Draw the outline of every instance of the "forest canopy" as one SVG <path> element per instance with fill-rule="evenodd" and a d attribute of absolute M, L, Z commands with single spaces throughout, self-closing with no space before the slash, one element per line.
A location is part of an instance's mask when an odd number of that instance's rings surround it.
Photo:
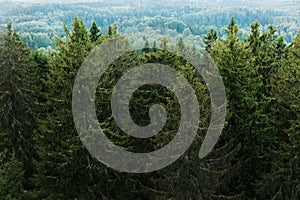
<path fill-rule="evenodd" d="M 127 34 L 136 33 L 134 34 L 144 33 L 149 28 L 155 31 L 159 30 L 164 32 L 159 34 L 173 34 L 180 35 L 187 40 L 196 41 L 204 47 L 202 38 L 209 32 L 211 28 L 215 28 L 221 36 L 226 34 L 224 29 L 231 17 L 235 17 L 240 27 L 240 34 L 244 37 L 246 37 L 250 24 L 254 21 L 258 21 L 261 25 L 261 30 L 266 30 L 269 24 L 273 24 L 278 31 L 278 34 L 284 36 L 284 40 L 289 44 L 298 32 L 300 21 L 300 15 L 297 9 L 299 2 L 290 0 L 281 1 L 271 1 L 267 0 L 259 1 L 245 1 L 241 0 L 235 1 L 220 1 L 214 0 L 192 1 L 172 1 L 172 3 L 166 0 L 162 1 L 155 0 L 143 2 L 140 0 L 135 1 L 119 0 L 115 1 L 95 1 L 90 2 L 76 1 L 73 3 L 54 2 L 48 3 L 12 2 L 0 1 L 0 7 L 2 8 L 0 14 L 0 29 L 4 30 L 8 21 L 12 21 L 15 27 L 25 43 L 31 49 L 52 47 L 55 48 L 54 41 L 54 36 L 65 37 L 62 27 L 64 23 L 70 28 L 74 15 L 76 15 L 86 23 L 87 27 L 91 26 L 94 20 L 104 33 L 110 24 L 118 23 L 120 33 Z"/>
<path fill-rule="evenodd" d="M 124 200 L 141 199 L 166 200 L 173 199 L 219 199 L 296 200 L 300 199 L 300 32 L 296 16 L 280 17 L 283 11 L 255 11 L 256 8 L 242 8 L 230 11 L 225 11 L 219 15 L 197 7 L 189 7 L 179 1 L 172 7 L 161 6 L 159 10 L 154 8 L 162 4 L 156 1 L 147 9 L 134 12 L 134 16 L 122 17 L 120 12 L 127 12 L 131 7 L 126 7 L 118 1 L 104 2 L 64 4 L 6 4 L 1 2 L 7 9 L 1 10 L 3 29 L 0 34 L 0 199 L 91 199 L 120 199 Z M 128 45 L 133 43 L 142 44 L 141 48 L 127 53 L 110 64 L 97 85 L 95 103 L 97 118 L 107 137 L 115 144 L 131 152 L 144 153 L 159 149 L 168 144 L 177 133 L 180 119 L 180 102 L 171 90 L 160 85 L 150 84 L 140 87 L 133 93 L 129 106 L 130 115 L 135 123 L 142 126 L 149 124 L 152 120 L 149 114 L 151 105 L 158 103 L 168 111 L 165 125 L 157 135 L 144 139 L 133 137 L 125 133 L 117 124 L 112 114 L 111 98 L 115 85 L 128 70 L 147 63 L 159 63 L 167 65 L 179 72 L 192 86 L 199 104 L 200 115 L 198 131 L 192 145 L 177 161 L 160 170 L 142 174 L 119 172 L 98 161 L 85 147 L 76 129 L 72 113 L 72 91 L 76 75 L 87 56 L 98 46 L 117 37 L 128 39 Z M 213 61 L 222 76 L 226 92 L 226 120 L 222 134 L 217 144 L 207 157 L 200 159 L 198 153 L 207 131 L 210 121 L 212 104 L 207 86 L 203 78 L 197 72 L 194 66 L 181 56 L 183 52 L 190 55 L 197 55 L 200 50 L 205 52 Z M 239 16 L 246 12 L 253 13 L 243 18 L 233 17 L 237 12 Z M 253 15 L 260 15 L 264 20 L 251 20 Z M 270 23 L 270 20 L 283 20 L 286 23 Z M 162 32 L 154 32 L 159 27 L 168 31 Z M 132 38 L 127 37 L 131 30 L 134 34 Z M 201 41 L 190 43 L 199 37 Z M 75 8 L 81 11 L 74 15 Z M 102 7 L 96 7 L 101 3 Z"/>

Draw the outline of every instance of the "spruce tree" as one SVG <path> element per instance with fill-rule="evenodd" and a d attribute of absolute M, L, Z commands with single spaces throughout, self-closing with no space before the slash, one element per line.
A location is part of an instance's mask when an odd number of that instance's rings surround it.
<path fill-rule="evenodd" d="M 108 36 L 112 36 L 113 34 L 112 26 L 110 24 L 108 27 L 107 34 Z"/>
<path fill-rule="evenodd" d="M 152 48 L 155 53 L 157 50 L 157 44 L 156 40 L 154 40 Z"/>
<path fill-rule="evenodd" d="M 0 191 L 1 199 L 10 200 L 16 200 L 24 198 L 23 180 L 24 178 L 24 171 L 22 162 L 21 162 L 16 159 L 14 154 L 12 154 L 10 159 L 6 160 L 7 161 L 0 160 L 1 161 L 0 168 Z"/>
<path fill-rule="evenodd" d="M 100 30 L 96 23 L 97 22 L 93 22 L 91 27 L 90 30 L 90 35 L 91 33 L 90 38 L 93 43 L 94 43 L 98 40 L 99 36 L 101 36 Z"/>
<path fill-rule="evenodd" d="M 210 52 L 210 50 L 212 46 L 216 41 L 218 38 L 217 32 L 213 29 L 210 29 L 210 31 L 204 38 L 205 48 L 207 52 Z"/>
<path fill-rule="evenodd" d="M 87 188 L 91 179 L 90 175 L 91 157 L 85 149 L 79 138 L 73 122 L 71 103 L 71 97 L 73 84 L 77 71 L 81 65 L 86 56 L 92 48 L 92 43 L 88 35 L 85 25 L 81 19 L 75 17 L 72 26 L 73 28 L 71 32 L 65 26 L 64 29 L 67 36 L 66 41 L 56 38 L 57 51 L 50 63 L 50 69 L 46 80 L 47 90 L 46 96 L 47 102 L 47 116 L 39 121 L 38 136 L 36 139 L 38 147 L 39 160 L 37 160 L 37 164 L 38 172 L 36 176 L 36 181 L 39 188 L 39 198 L 56 199 L 69 199 L 77 197 L 81 194 L 90 195 Z M 81 185 L 82 182 L 86 184 Z"/>
<path fill-rule="evenodd" d="M 261 78 L 262 84 L 256 96 L 256 100 L 259 106 L 255 113 L 256 113 L 256 120 L 255 124 L 256 134 L 256 146 L 255 150 L 257 163 L 256 166 L 256 180 L 259 180 L 259 177 L 263 176 L 271 170 L 273 166 L 272 167 L 273 152 L 277 151 L 279 138 L 281 138 L 278 123 L 276 119 L 276 115 L 274 112 L 276 105 L 271 93 L 272 88 L 271 81 L 272 78 L 282 66 L 282 62 L 286 55 L 286 46 L 281 37 L 278 37 L 274 28 L 270 25 L 267 31 L 260 32 L 260 23 L 256 22 L 251 25 L 251 31 L 247 39 L 247 46 L 252 52 L 252 58 L 251 62 L 254 69 L 255 68 Z M 256 184 L 252 184 L 254 188 Z"/>
<path fill-rule="evenodd" d="M 147 53 L 149 53 L 150 49 L 149 41 L 147 40 L 146 39 L 144 46 L 142 50 L 142 52 Z"/>
<path fill-rule="evenodd" d="M 235 176 L 238 165 L 232 162 L 240 147 L 231 142 L 225 145 L 220 144 L 206 159 L 200 160 L 198 157 L 199 147 L 206 132 L 209 122 L 210 105 L 208 100 L 210 100 L 206 86 L 202 79 L 193 67 L 184 59 L 178 55 L 161 49 L 155 52 L 145 53 L 139 56 L 140 64 L 147 63 L 158 63 L 165 64 L 175 69 L 185 77 L 191 84 L 201 102 L 199 106 L 201 110 L 200 129 L 196 138 L 193 144 L 183 156 L 171 165 L 159 171 L 144 175 L 145 177 L 139 180 L 142 188 L 144 188 L 144 193 L 151 193 L 155 199 L 219 199 L 225 198 L 237 199 L 242 197 L 238 194 L 232 195 L 227 187 Z M 154 102 L 158 102 L 165 107 L 168 112 L 168 119 L 162 131 L 156 136 L 147 141 L 140 142 L 140 151 L 145 149 L 148 150 L 158 149 L 166 145 L 173 138 L 176 133 L 180 119 L 180 106 L 174 94 L 162 87 L 146 86 L 140 89 L 136 94 L 137 99 L 132 99 L 132 104 L 135 108 L 132 113 L 132 118 L 139 124 L 146 124 L 150 123 L 148 116 L 149 105 Z M 184 52 L 188 54 L 192 54 L 192 52 Z"/>
<path fill-rule="evenodd" d="M 38 98 L 39 90 L 36 85 L 37 71 L 35 63 L 33 61 L 29 50 L 22 41 L 16 31 L 12 30 L 12 24 L 9 23 L 5 34 L 3 40 L 0 45 L 0 119 L 0 143 L 1 151 L 7 156 L 6 161 L 14 163 L 16 162 L 20 162 L 22 166 L 20 170 L 24 171 L 24 178 L 15 181 L 21 181 L 24 189 L 27 190 L 31 190 L 33 186 L 30 178 L 34 172 L 33 159 L 36 158 L 35 151 L 35 146 L 33 141 L 34 133 L 33 131 L 36 127 L 36 120 L 38 108 Z M 9 161 L 13 154 L 15 161 Z"/>
<path fill-rule="evenodd" d="M 300 89 L 299 91 L 300 86 L 299 82 L 300 78 L 300 58 L 300 34 L 298 33 L 297 37 L 293 39 L 293 44 L 289 47 L 287 59 L 282 60 L 282 65 L 274 75 L 271 80 L 272 88 L 271 93 L 273 101 L 272 113 L 275 114 L 276 119 L 277 135 L 275 142 L 277 148 L 273 148 L 271 154 L 271 161 L 270 163 L 272 167 L 267 173 L 262 174 L 262 180 L 259 181 L 256 186 L 256 190 L 261 199 L 290 199 L 294 200 L 300 198 L 300 159 L 299 155 L 300 149 L 300 131 L 299 127 L 300 119 L 300 103 L 299 99 Z"/>
<path fill-rule="evenodd" d="M 256 113 L 259 112 L 259 105 L 256 98 L 257 96 L 257 92 L 263 84 L 261 78 L 258 74 L 258 71 L 251 65 L 251 50 L 244 43 L 239 36 L 239 28 L 234 18 L 232 18 L 226 29 L 226 39 L 217 39 L 217 41 L 210 46 L 209 52 L 219 69 L 224 81 L 228 103 L 228 112 L 227 125 L 222 133 L 222 138 L 221 142 L 228 143 L 231 139 L 235 140 L 235 145 L 241 144 L 241 148 L 236 158 L 241 165 L 241 170 L 239 171 L 239 175 L 234 184 L 239 186 L 239 188 L 233 188 L 234 193 L 246 193 L 246 195 L 253 193 L 252 186 L 251 186 L 257 175 L 256 169 L 258 162 L 255 155 L 257 142 L 256 136 L 257 130 L 256 122 L 257 118 Z"/>

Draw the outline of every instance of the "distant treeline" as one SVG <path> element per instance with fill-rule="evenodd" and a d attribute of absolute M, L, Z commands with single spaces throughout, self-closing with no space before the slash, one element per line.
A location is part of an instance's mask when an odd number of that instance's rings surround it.
<path fill-rule="evenodd" d="M 225 35 L 225 31 L 221 28 L 227 24 L 231 17 L 235 17 L 240 27 L 240 31 L 243 36 L 246 36 L 251 23 L 256 20 L 262 25 L 261 29 L 266 30 L 269 24 L 273 24 L 278 31 L 278 35 L 283 35 L 286 42 L 290 44 L 294 36 L 295 37 L 300 26 L 299 17 L 296 12 L 288 12 L 294 10 L 294 4 L 281 5 L 282 9 L 275 9 L 271 5 L 269 9 L 265 6 L 253 7 L 250 3 L 244 2 L 250 7 L 244 7 L 240 4 L 235 7 L 221 7 L 208 2 L 188 3 L 176 1 L 171 4 L 160 1 L 155 1 L 140 3 L 133 1 L 120 1 L 112 2 L 102 1 L 104 2 L 63 4 L 53 4 L 49 3 L 45 4 L 14 3 L 0 2 L 2 10 L 0 13 L 0 28 L 4 31 L 7 22 L 12 21 L 15 27 L 25 43 L 30 49 L 34 49 L 42 47 L 46 48 L 50 46 L 54 49 L 54 36 L 65 37 L 62 25 L 66 23 L 70 29 L 74 14 L 82 18 L 89 28 L 94 20 L 103 32 L 107 31 L 107 27 L 113 23 L 117 23 L 119 27 L 119 31 L 124 34 L 134 31 L 141 32 L 148 28 L 159 29 L 173 30 L 182 35 L 186 32 L 190 31 L 194 37 L 206 35 L 212 27 L 217 29 L 220 35 Z"/>

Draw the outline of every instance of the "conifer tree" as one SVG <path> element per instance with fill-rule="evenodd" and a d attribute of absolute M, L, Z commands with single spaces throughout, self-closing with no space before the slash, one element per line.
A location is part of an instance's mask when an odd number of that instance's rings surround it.
<path fill-rule="evenodd" d="M 20 176 L 21 180 L 15 180 L 22 183 L 23 188 L 30 191 L 33 187 L 32 183 L 30 179 L 34 170 L 33 159 L 36 158 L 35 151 L 35 146 L 33 142 L 34 133 L 33 131 L 36 126 L 36 122 L 38 103 L 37 95 L 39 91 L 35 84 L 37 83 L 33 77 L 37 77 L 37 70 L 30 54 L 30 51 L 21 40 L 19 35 L 12 28 L 12 24 L 8 23 L 7 30 L 0 45 L 0 129 L 0 143 L 1 151 L 5 152 L 7 162 L 9 162 L 14 166 L 18 166 L 19 170 L 24 171 L 24 177 Z M 14 155 L 13 161 L 9 159 Z M 7 163 L 7 167 L 12 165 Z"/>
<path fill-rule="evenodd" d="M 210 48 L 209 52 L 220 71 L 224 81 L 228 103 L 228 113 L 229 111 L 227 122 L 228 124 L 222 134 L 223 142 L 227 143 L 233 138 L 236 142 L 235 144 L 241 143 L 241 148 L 236 158 L 241 165 L 241 170 L 239 175 L 234 184 L 241 186 L 236 192 L 246 192 L 247 195 L 252 192 L 253 193 L 251 185 L 256 176 L 256 169 L 258 162 L 254 153 L 257 144 L 256 135 L 256 122 L 257 118 L 256 113 L 259 112 L 259 105 L 256 99 L 257 92 L 263 84 L 261 78 L 258 74 L 258 71 L 251 65 L 251 52 L 239 37 L 239 29 L 234 18 L 232 18 L 226 29 L 226 39 L 218 39 Z"/>
<path fill-rule="evenodd" d="M 142 52 L 147 53 L 149 53 L 150 49 L 149 41 L 147 40 L 146 39 L 144 46 L 142 50 Z"/>
<path fill-rule="evenodd" d="M 91 158 L 81 142 L 75 128 L 73 122 L 71 104 L 71 97 L 73 84 L 77 71 L 81 65 L 86 56 L 92 48 L 92 43 L 86 29 L 84 22 L 76 16 L 71 26 L 73 27 L 71 33 L 65 26 L 64 29 L 67 36 L 66 41 L 56 38 L 57 53 L 55 55 L 50 64 L 50 70 L 46 81 L 47 87 L 47 91 L 46 95 L 47 101 L 47 117 L 39 122 L 38 136 L 36 139 L 38 147 L 39 160 L 37 162 L 38 172 L 36 176 L 37 185 L 40 189 L 39 198 L 56 199 L 68 199 L 78 197 L 80 193 L 90 196 L 87 188 L 90 179 L 91 180 L 90 174 Z M 82 190 L 87 190 L 85 194 Z M 84 181 L 85 186 L 81 185 Z"/>
<path fill-rule="evenodd" d="M 101 36 L 100 30 L 95 21 L 92 23 L 92 25 L 90 29 L 90 35 L 91 33 L 90 38 L 93 43 L 94 43 L 98 40 L 99 36 Z"/>
<path fill-rule="evenodd" d="M 278 148 L 273 148 L 271 154 L 271 161 L 270 163 L 272 167 L 267 173 L 262 174 L 262 180 L 257 183 L 256 188 L 257 192 L 261 198 L 276 199 L 300 199 L 300 159 L 299 155 L 300 149 L 300 131 L 299 127 L 300 119 L 300 103 L 299 99 L 300 89 L 299 91 L 300 86 L 299 82 L 300 78 L 300 58 L 300 34 L 298 33 L 297 37 L 293 39 L 293 43 L 288 50 L 288 55 L 287 59 L 282 60 L 282 65 L 275 75 L 271 79 L 272 88 L 271 93 L 273 100 L 274 98 L 273 104 L 276 104 L 272 108 L 272 113 L 276 115 L 277 138 L 274 142 Z"/>
<path fill-rule="evenodd" d="M 1 199 L 10 200 L 16 200 L 24 198 L 23 180 L 24 178 L 24 171 L 22 162 L 21 162 L 16 159 L 14 153 L 9 160 L 3 162 L 3 160 L 1 160 L 0 169 L 0 191 Z"/>
<path fill-rule="evenodd" d="M 154 40 L 152 48 L 155 53 L 157 50 L 157 44 L 156 40 Z"/>
<path fill-rule="evenodd" d="M 210 50 L 213 44 L 217 41 L 218 37 L 217 33 L 214 29 L 210 29 L 210 31 L 204 38 L 204 42 L 206 46 L 205 47 L 207 52 L 210 52 Z"/>
<path fill-rule="evenodd" d="M 201 112 L 200 129 L 194 143 L 182 157 L 169 166 L 159 171 L 145 174 L 129 174 L 118 172 L 105 166 L 91 156 L 80 140 L 74 125 L 71 106 L 71 98 L 74 80 L 80 66 L 93 47 L 107 39 L 118 36 L 117 24 L 111 25 L 104 36 L 100 36 L 100 31 L 95 22 L 88 32 L 82 20 L 75 16 L 71 32 L 64 25 L 65 39 L 56 38 L 56 51 L 48 55 L 29 51 L 9 22 L 6 33 L 0 32 L 0 195 L 0 199 L 153 199 L 241 199 L 245 198 L 266 199 L 300 199 L 300 159 L 299 106 L 300 54 L 300 32 L 288 48 L 283 37 L 278 35 L 276 30 L 271 24 L 265 32 L 261 30 L 258 21 L 251 24 L 249 33 L 246 38 L 241 38 L 236 21 L 233 17 L 225 30 L 225 37 L 219 38 L 216 30 L 211 30 L 204 39 L 207 51 L 213 59 L 220 71 L 227 90 L 228 112 L 225 128 L 219 141 L 214 150 L 204 159 L 200 160 L 197 155 L 209 121 L 210 111 L 209 96 L 205 83 L 199 78 L 191 65 L 178 55 L 168 52 L 168 39 L 163 37 L 158 50 L 155 40 L 152 49 L 146 39 L 144 49 L 138 52 L 132 51 L 116 60 L 104 74 L 98 85 L 96 102 L 97 116 L 106 135 L 116 144 L 131 152 L 149 152 L 163 147 L 175 136 L 178 126 L 180 105 L 172 92 L 165 88 L 157 85 L 146 85 L 135 91 L 130 101 L 130 113 L 133 121 L 142 126 L 150 123 L 148 111 L 153 103 L 159 103 L 165 107 L 168 112 L 167 122 L 159 134 L 149 139 L 140 139 L 129 136 L 118 128 L 111 115 L 110 96 L 117 82 L 127 70 L 148 63 L 159 63 L 169 65 L 181 73 L 191 84 L 201 102 L 199 106 Z M 179 38 L 178 44 L 172 47 L 179 53 L 195 53 L 195 49 L 191 51 L 185 45 L 183 39 Z"/>
<path fill-rule="evenodd" d="M 174 163 L 166 168 L 148 175 L 139 181 L 145 193 L 151 192 L 155 199 L 218 199 L 227 198 L 236 199 L 241 198 L 241 194 L 232 195 L 227 187 L 235 176 L 238 165 L 232 162 L 240 147 L 231 142 L 223 146 L 219 146 L 205 159 L 201 161 L 198 157 L 198 153 L 202 140 L 204 134 L 209 121 L 209 96 L 205 84 L 202 80 L 196 73 L 192 66 L 178 55 L 160 49 L 156 52 L 145 53 L 139 56 L 140 64 L 145 63 L 158 63 L 169 65 L 184 76 L 193 85 L 197 96 L 201 101 L 200 107 L 202 115 L 199 133 L 189 151 Z M 137 96 L 133 96 L 133 98 L 138 96 L 141 98 L 132 100 L 132 106 L 136 105 L 132 113 L 132 117 L 138 124 L 148 124 L 149 120 L 147 117 L 149 107 L 140 105 L 145 105 L 149 104 L 149 97 L 152 97 L 152 101 L 157 101 L 167 109 L 169 114 L 166 124 L 160 133 L 149 141 L 141 143 L 140 148 L 150 150 L 161 148 L 169 142 L 176 134 L 180 117 L 179 111 L 180 107 L 177 100 L 171 92 L 161 87 L 142 87 L 139 91 Z M 145 178 L 152 181 L 144 181 Z"/>
<path fill-rule="evenodd" d="M 108 36 L 112 36 L 113 34 L 113 30 L 111 29 L 113 29 L 111 25 L 109 25 L 108 28 L 107 34 Z"/>

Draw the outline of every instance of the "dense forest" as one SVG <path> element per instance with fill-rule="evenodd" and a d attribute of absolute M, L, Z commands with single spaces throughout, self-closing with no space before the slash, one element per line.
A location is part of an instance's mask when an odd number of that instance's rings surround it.
<path fill-rule="evenodd" d="M 118 199 L 126 200 L 137 199 L 165 200 L 170 199 L 251 199 L 296 200 L 300 199 L 300 37 L 299 24 L 288 28 L 293 33 L 282 36 L 273 24 L 268 24 L 268 10 L 265 14 L 266 22 L 245 21 L 240 25 L 235 17 L 229 17 L 228 21 L 202 30 L 197 22 L 193 21 L 193 27 L 186 24 L 190 20 L 195 20 L 199 17 L 186 17 L 187 22 L 167 20 L 155 17 L 156 13 L 152 12 L 153 18 L 130 19 L 119 21 L 101 13 L 94 21 L 72 15 L 67 10 L 69 5 L 60 4 L 52 5 L 47 10 L 53 9 L 51 18 L 55 21 L 61 17 L 58 23 L 49 29 L 38 21 L 34 24 L 20 25 L 21 18 L 16 17 L 7 24 L 5 30 L 0 32 L 0 199 L 8 200 L 17 199 Z M 161 170 L 143 174 L 119 172 L 106 166 L 93 157 L 82 143 L 76 130 L 72 114 L 72 91 L 76 74 L 87 56 L 97 45 L 117 37 L 127 38 L 125 27 L 136 27 L 151 23 L 158 26 L 168 26 L 168 30 L 174 28 L 179 34 L 174 36 L 159 32 L 155 37 L 142 37 L 139 42 L 144 43 L 140 50 L 130 52 L 110 65 L 98 84 L 95 104 L 98 120 L 105 130 L 105 134 L 116 144 L 132 152 L 149 152 L 160 148 L 168 143 L 176 134 L 180 117 L 178 100 L 174 94 L 164 87 L 157 85 L 146 85 L 138 89 L 132 97 L 129 108 L 132 119 L 141 126 L 149 124 L 149 109 L 152 104 L 159 102 L 169 113 L 165 126 L 158 135 L 145 139 L 134 138 L 123 132 L 117 125 L 112 116 L 110 98 L 117 81 L 130 69 L 146 63 L 162 63 L 170 66 L 178 71 L 191 83 L 199 101 L 199 108 L 201 112 L 199 129 L 196 138 L 190 148 L 176 162 Z M 202 78 L 196 72 L 193 66 L 180 56 L 180 52 L 194 53 L 200 51 L 203 46 L 222 74 L 226 90 L 227 106 L 226 123 L 220 139 L 211 153 L 203 159 L 199 159 L 198 152 L 209 124 L 211 102 L 207 86 Z M 28 13 L 44 13 L 45 6 L 37 5 L 26 9 L 22 8 L 23 14 L 18 13 L 16 16 L 39 18 Z M 189 30 L 194 37 L 202 33 L 201 42 L 190 45 L 190 39 L 183 35 Z M 245 12 L 239 9 L 225 14 L 234 16 L 234 12 Z M 50 45 L 51 49 L 40 51 L 44 45 Z M 207 21 L 211 20 L 212 15 L 207 15 Z M 169 47 L 176 53 L 168 52 Z M 41 32 L 33 30 L 41 27 Z M 27 37 L 31 39 L 32 43 L 28 42 Z"/>
<path fill-rule="evenodd" d="M 204 46 L 203 38 L 212 28 L 216 29 L 221 37 L 227 35 L 224 28 L 233 15 L 240 27 L 240 33 L 245 38 L 250 30 L 250 24 L 257 19 L 261 25 L 260 29 L 267 30 L 269 24 L 273 24 L 277 30 L 278 34 L 284 36 L 285 42 L 290 44 L 297 33 L 300 25 L 299 0 L 281 0 L 277 1 L 267 0 L 238 0 L 234 1 L 222 0 L 187 0 L 183 1 L 173 0 L 154 0 L 142 2 L 141 0 L 88 1 L 74 1 L 67 2 L 54 0 L 48 3 L 32 3 L 28 2 L 18 2 L 0 1 L 0 29 L 4 31 L 8 21 L 12 21 L 16 29 L 27 46 L 31 49 L 41 48 L 41 51 L 46 51 L 47 47 L 55 48 L 54 39 L 56 35 L 62 38 L 65 37 L 63 26 L 65 23 L 70 29 L 74 15 L 81 17 L 89 28 L 94 20 L 104 34 L 107 30 L 108 26 L 114 23 L 118 23 L 119 32 L 123 34 L 135 34 L 140 38 L 145 33 L 152 38 L 158 38 L 162 35 L 175 36 L 169 39 L 175 42 L 177 35 L 181 35 L 186 41 L 192 41 L 198 45 Z"/>

